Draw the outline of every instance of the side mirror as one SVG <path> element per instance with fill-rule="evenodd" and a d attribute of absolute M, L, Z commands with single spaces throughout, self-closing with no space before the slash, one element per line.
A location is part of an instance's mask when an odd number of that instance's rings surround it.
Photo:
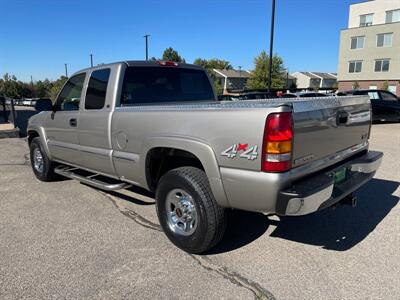
<path fill-rule="evenodd" d="M 36 102 L 35 106 L 35 110 L 38 111 L 52 111 L 53 109 L 53 105 L 51 100 L 49 99 L 38 99 Z"/>

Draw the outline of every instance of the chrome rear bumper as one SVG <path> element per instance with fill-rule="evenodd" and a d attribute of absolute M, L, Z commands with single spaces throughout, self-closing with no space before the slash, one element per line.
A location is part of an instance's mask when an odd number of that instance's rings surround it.
<path fill-rule="evenodd" d="M 319 172 L 311 177 L 295 183 L 288 189 L 283 190 L 279 193 L 276 210 L 277 214 L 282 215 L 305 215 L 325 208 L 331 206 L 359 188 L 372 178 L 379 167 L 383 156 L 382 152 L 369 151 L 365 154 L 326 171 Z M 339 182 L 335 182 L 334 173 L 345 170 L 346 174 L 345 178 Z"/>

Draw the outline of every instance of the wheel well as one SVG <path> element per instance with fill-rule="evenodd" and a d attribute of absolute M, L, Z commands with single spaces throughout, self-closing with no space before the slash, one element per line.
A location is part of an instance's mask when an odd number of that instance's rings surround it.
<path fill-rule="evenodd" d="M 146 179 L 150 190 L 155 191 L 159 180 L 165 173 L 173 169 L 180 167 L 186 166 L 190 166 L 205 170 L 200 160 L 193 154 L 187 151 L 173 148 L 154 148 L 150 150 L 146 157 Z"/>
<path fill-rule="evenodd" d="M 32 141 L 35 137 L 39 137 L 39 135 L 36 131 L 30 130 L 32 131 L 28 131 L 28 144 L 30 145 Z"/>

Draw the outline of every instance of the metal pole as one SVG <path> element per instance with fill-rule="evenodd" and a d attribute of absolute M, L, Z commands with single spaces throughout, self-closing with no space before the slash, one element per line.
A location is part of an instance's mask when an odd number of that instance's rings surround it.
<path fill-rule="evenodd" d="M 93 67 L 93 54 L 90 54 L 91 67 Z"/>
<path fill-rule="evenodd" d="M 151 35 L 146 34 L 144 35 L 145 41 L 145 46 L 146 58 L 146 62 L 148 59 L 148 37 Z"/>
<path fill-rule="evenodd" d="M 289 88 L 289 70 L 286 70 L 287 75 L 286 73 L 287 76 L 286 81 L 286 86 L 288 90 Z"/>
<path fill-rule="evenodd" d="M 5 100 L 1 100 L 3 108 L 3 113 L 4 121 L 6 122 L 8 121 L 8 117 L 6 109 L 6 98 L 3 99 Z M 13 101 L 12 99 L 9 101 Z"/>
<path fill-rule="evenodd" d="M 269 69 L 268 86 L 268 90 L 271 91 L 272 81 L 272 69 L 273 51 L 274 32 L 275 14 L 275 0 L 272 0 L 272 9 L 271 24 L 270 43 L 269 63 Z"/>
<path fill-rule="evenodd" d="M 16 125 L 16 114 L 14 104 L 14 99 L 11 99 L 10 106 L 11 104 L 11 112 L 13 124 L 14 128 L 18 127 Z"/>
<path fill-rule="evenodd" d="M 65 75 L 68 79 L 68 72 L 67 65 L 65 62 Z"/>

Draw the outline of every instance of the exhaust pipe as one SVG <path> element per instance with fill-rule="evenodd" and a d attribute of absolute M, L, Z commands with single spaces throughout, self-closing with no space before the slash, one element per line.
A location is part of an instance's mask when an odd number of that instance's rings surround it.
<path fill-rule="evenodd" d="M 358 199 L 359 198 L 352 193 L 350 194 L 343 199 L 340 203 L 344 205 L 348 205 L 353 207 L 354 208 L 356 207 Z"/>
<path fill-rule="evenodd" d="M 359 198 L 352 193 L 351 193 L 333 206 L 332 208 L 335 209 L 340 206 L 343 205 L 350 206 L 354 208 L 357 206 L 358 199 Z"/>

